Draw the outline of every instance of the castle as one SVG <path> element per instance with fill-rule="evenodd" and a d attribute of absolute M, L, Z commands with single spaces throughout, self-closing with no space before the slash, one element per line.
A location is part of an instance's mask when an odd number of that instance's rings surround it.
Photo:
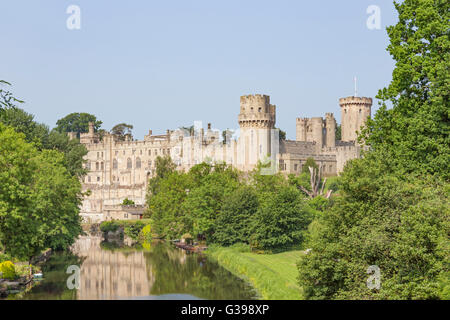
<path fill-rule="evenodd" d="M 189 170 L 192 166 L 204 162 L 224 162 L 243 171 L 249 171 L 255 168 L 258 162 L 272 164 L 271 168 L 266 174 L 277 172 L 299 174 L 307 158 L 313 158 L 320 167 L 324 175 L 337 175 L 342 171 L 346 162 L 360 156 L 361 147 L 357 143 L 357 133 L 371 114 L 372 98 L 354 96 L 340 99 L 341 115 L 341 139 L 336 141 L 336 121 L 332 113 L 327 113 L 324 118 L 296 118 L 296 141 L 279 139 L 279 130 L 275 129 L 276 117 L 276 106 L 270 103 L 270 97 L 266 95 L 249 95 L 240 97 L 240 112 L 238 116 L 239 130 L 221 132 L 212 128 L 210 123 L 205 131 L 200 123 L 196 122 L 193 130 L 182 129 L 168 130 L 163 135 L 153 135 L 151 129 L 141 142 L 128 137 L 122 142 L 116 135 L 106 134 L 101 138 L 94 130 L 94 124 L 90 123 L 89 132 L 80 134 L 80 142 L 86 146 L 88 153 L 85 158 L 88 173 L 82 182 L 83 192 L 90 191 L 83 201 L 81 215 L 85 220 L 98 221 L 113 219 L 131 219 L 140 215 L 144 206 L 148 180 L 155 175 L 155 161 L 158 156 L 170 156 L 179 170 Z M 121 204 L 125 198 L 133 200 L 137 206 L 124 208 Z M 68 134 L 73 138 L 73 132 Z"/>

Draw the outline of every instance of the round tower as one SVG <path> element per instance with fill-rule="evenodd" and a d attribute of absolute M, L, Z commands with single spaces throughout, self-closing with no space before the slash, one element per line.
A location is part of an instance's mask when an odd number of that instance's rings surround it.
<path fill-rule="evenodd" d="M 321 117 L 314 117 L 310 119 L 310 127 L 311 125 L 310 132 L 310 139 L 307 139 L 307 140 L 315 142 L 318 147 L 321 148 L 323 147 L 323 118 Z"/>
<path fill-rule="evenodd" d="M 238 117 L 240 132 L 238 158 L 238 163 L 243 170 L 251 170 L 257 165 L 258 161 L 264 160 L 271 152 L 271 130 L 274 129 L 276 120 L 276 106 L 270 104 L 270 97 L 266 95 L 258 95 L 253 95 L 241 96 L 240 101 L 240 113 Z"/>
<path fill-rule="evenodd" d="M 364 126 L 367 119 L 371 114 L 372 98 L 364 97 L 359 97 L 351 96 L 353 97 L 342 98 L 338 101 L 341 107 L 342 120 L 341 118 L 341 141 L 356 141 L 358 134 L 357 132 L 361 133 L 361 126 Z"/>

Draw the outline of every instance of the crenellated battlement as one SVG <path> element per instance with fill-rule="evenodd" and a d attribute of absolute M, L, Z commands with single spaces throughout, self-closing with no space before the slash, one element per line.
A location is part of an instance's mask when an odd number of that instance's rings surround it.
<path fill-rule="evenodd" d="M 372 106 L 373 101 L 372 98 L 363 97 L 359 97 L 351 96 L 352 97 L 341 98 L 339 99 L 339 103 L 341 107 L 348 105 L 367 105 Z"/>

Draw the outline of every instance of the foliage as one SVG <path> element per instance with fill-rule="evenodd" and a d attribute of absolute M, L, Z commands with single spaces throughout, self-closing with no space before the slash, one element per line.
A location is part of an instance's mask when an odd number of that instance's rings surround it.
<path fill-rule="evenodd" d="M 217 225 L 216 219 L 219 215 L 223 204 L 225 200 L 239 185 L 237 175 L 233 169 L 229 168 L 225 169 L 220 165 L 208 175 L 203 178 L 201 185 L 191 189 L 183 204 L 182 209 L 185 213 L 189 225 L 194 235 L 203 237 L 207 239 L 211 239 Z"/>
<path fill-rule="evenodd" d="M 116 125 L 111 129 L 111 133 L 117 137 L 119 141 L 125 141 L 127 137 L 128 138 L 131 140 L 132 140 L 132 133 L 133 125 L 128 124 L 124 123 L 121 123 Z"/>
<path fill-rule="evenodd" d="M 34 143 L 39 150 L 48 149 L 50 150 L 55 149 L 61 151 L 65 156 L 64 164 L 71 174 L 80 177 L 87 173 L 83 166 L 83 158 L 87 153 L 85 146 L 79 143 L 77 139 L 70 140 L 66 133 L 61 133 L 55 130 L 50 131 L 46 125 L 38 123 L 34 121 L 34 116 L 16 107 L 4 108 L 0 113 L 0 122 L 8 126 L 13 127 L 16 131 L 24 134 L 26 142 Z"/>
<path fill-rule="evenodd" d="M 148 196 L 152 195 L 156 195 L 159 191 L 160 186 L 160 182 L 174 172 L 176 167 L 175 162 L 174 164 L 169 155 L 164 157 L 158 156 L 155 161 L 156 171 L 156 175 L 149 180 L 148 191 Z"/>
<path fill-rule="evenodd" d="M 0 264 L 0 273 L 2 274 L 1 278 L 5 279 L 9 279 L 11 280 L 15 279 L 16 275 L 15 267 L 13 263 L 10 261 L 6 261 L 1 263 Z"/>
<path fill-rule="evenodd" d="M 142 229 L 139 236 L 141 242 L 145 243 L 150 241 L 153 239 L 152 228 L 150 224 L 146 224 Z"/>
<path fill-rule="evenodd" d="M 0 80 L 0 111 L 2 111 L 4 107 L 5 108 L 9 108 L 13 107 L 18 103 L 23 103 L 24 101 L 18 99 L 13 96 L 11 92 L 2 88 L 2 86 L 8 86 L 12 85 L 8 82 L 3 80 Z"/>
<path fill-rule="evenodd" d="M 450 41 L 448 37 L 450 4 L 446 1 L 425 1 L 406 0 L 395 4 L 400 21 L 387 29 L 390 40 L 388 50 L 396 61 L 392 82 L 377 94 L 382 103 L 373 120 L 369 120 L 359 139 L 369 147 L 363 158 L 347 163 L 340 180 L 339 197 L 334 197 L 332 206 L 310 226 L 308 245 L 312 250 L 298 262 L 299 284 L 303 286 L 306 298 L 313 299 L 444 299 L 449 297 L 449 232 L 450 228 L 449 191 L 449 127 L 448 110 Z M 367 289 L 367 267 L 376 264 L 381 270 L 381 289 Z M 391 109 L 387 109 L 387 102 L 393 105 Z"/>
<path fill-rule="evenodd" d="M 87 133 L 89 130 L 89 122 L 94 122 L 94 131 L 98 131 L 102 124 L 102 121 L 97 120 L 96 116 L 91 114 L 85 113 L 72 113 L 57 121 L 55 130 L 60 133 L 76 132 L 79 139 L 81 133 Z"/>
<path fill-rule="evenodd" d="M 71 175 L 64 166 L 64 156 L 56 150 L 37 150 L 32 144 L 26 143 L 24 135 L 0 124 L 0 241 L 4 248 L 4 252 L 10 254 L 15 257 L 28 259 L 47 247 L 60 248 L 71 244 L 81 231 L 79 212 L 81 185 L 77 178 Z"/>
<path fill-rule="evenodd" d="M 134 240 L 137 240 L 141 232 L 145 225 L 145 223 L 144 223 L 139 220 L 138 219 L 135 223 L 127 225 L 124 229 L 124 234 Z"/>
<path fill-rule="evenodd" d="M 342 134 L 341 125 L 337 125 L 335 129 L 335 139 L 337 140 L 341 140 L 342 138 Z"/>
<path fill-rule="evenodd" d="M 158 176 L 150 180 L 150 184 L 153 179 L 158 179 L 158 188 L 159 192 L 147 196 L 148 211 L 145 215 L 151 217 L 153 221 L 153 231 L 161 237 L 166 237 L 170 239 L 175 239 L 179 237 L 184 233 L 190 230 L 186 216 L 182 206 L 187 196 L 187 191 L 192 185 L 189 178 L 185 173 L 173 172 L 163 179 L 159 179 Z"/>
<path fill-rule="evenodd" d="M 251 232 L 251 225 L 253 217 L 258 209 L 259 204 L 257 195 L 253 188 L 244 185 L 235 190 L 230 196 L 226 198 L 217 219 L 215 232 L 213 238 L 216 243 L 227 246 L 237 243 L 249 243 Z"/>
<path fill-rule="evenodd" d="M 122 205 L 127 206 L 135 205 L 135 202 L 134 201 L 127 198 L 125 198 L 122 203 Z"/>
<path fill-rule="evenodd" d="M 361 139 L 379 154 L 378 161 L 388 163 L 389 169 L 403 175 L 408 174 L 420 175 L 427 174 L 436 175 L 446 179 L 450 179 L 450 130 L 449 111 L 450 77 L 449 73 L 450 57 L 450 3 L 444 0 L 426 1 L 406 0 L 395 4 L 399 17 L 398 24 L 386 28 L 391 42 L 387 49 L 396 62 L 390 85 L 379 91 L 378 96 L 382 103 L 373 120 L 369 121 Z M 387 102 L 394 107 L 387 109 Z"/>
<path fill-rule="evenodd" d="M 289 185 L 281 188 L 275 193 L 265 193 L 260 196 L 260 205 L 253 219 L 251 230 L 251 243 L 253 247 L 265 250 L 285 249 L 294 246 L 299 246 L 302 242 L 303 238 L 303 234 L 311 220 L 311 214 L 305 204 L 304 200 L 300 195 L 299 191 Z"/>

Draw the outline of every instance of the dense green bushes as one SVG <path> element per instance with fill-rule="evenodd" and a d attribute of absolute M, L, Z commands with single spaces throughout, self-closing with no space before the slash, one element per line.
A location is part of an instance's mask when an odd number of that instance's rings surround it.
<path fill-rule="evenodd" d="M 124 234 L 134 240 L 137 240 L 142 237 L 148 240 L 152 239 L 150 223 L 152 222 L 148 219 L 144 219 L 140 220 L 117 220 L 105 221 L 100 224 L 100 230 L 104 233 L 113 232 L 117 232 L 119 229 L 123 231 Z M 145 234 L 141 233 L 145 230 Z"/>
<path fill-rule="evenodd" d="M 298 262 L 299 282 L 307 299 L 448 299 L 450 290 L 450 186 L 448 182 L 450 157 L 449 85 L 450 41 L 448 37 L 450 5 L 448 1 L 420 1 L 406 0 L 395 4 L 399 14 L 399 23 L 387 29 L 391 41 L 388 50 L 396 61 L 392 82 L 378 93 L 378 97 L 383 102 L 374 119 L 370 119 L 360 138 L 369 147 L 363 159 L 354 160 L 347 164 L 339 182 L 339 197 L 335 197 L 331 206 L 310 225 L 307 244 L 312 250 Z M 367 287 L 368 266 L 378 266 L 380 271 L 380 287 L 372 289 Z M 393 107 L 387 108 L 388 101 Z"/>
<path fill-rule="evenodd" d="M 310 209 L 305 202 L 304 197 L 297 188 L 290 186 L 287 180 L 280 175 L 261 175 L 258 167 L 249 177 L 244 179 L 241 173 L 224 164 L 212 164 L 203 163 L 193 167 L 188 173 L 165 170 L 165 178 L 157 178 L 158 192 L 153 194 L 149 191 L 148 200 L 149 214 L 154 222 L 154 231 L 162 237 L 173 239 L 179 238 L 186 233 L 191 233 L 194 237 L 227 246 L 240 242 L 250 244 L 256 248 L 266 250 L 277 250 L 300 245 L 305 231 L 312 217 Z"/>

